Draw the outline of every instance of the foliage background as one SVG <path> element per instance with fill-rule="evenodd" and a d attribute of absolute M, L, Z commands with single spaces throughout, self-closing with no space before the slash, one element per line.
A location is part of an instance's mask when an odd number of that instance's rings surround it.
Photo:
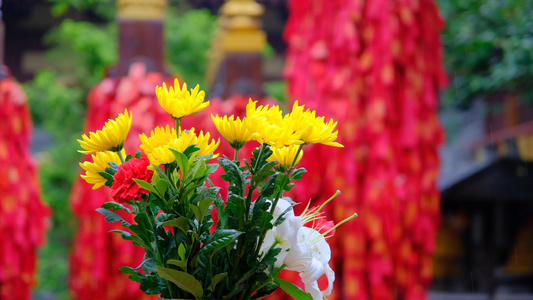
<path fill-rule="evenodd" d="M 447 23 L 443 35 L 443 40 L 445 48 L 445 65 L 450 77 L 450 87 L 442 94 L 443 106 L 450 107 L 468 108 L 475 97 L 496 91 L 511 90 L 521 93 L 523 102 L 533 102 L 533 94 L 527 84 L 533 79 L 533 0 L 510 1 L 492 0 L 437 0 L 442 14 Z"/>
<path fill-rule="evenodd" d="M 60 18 L 70 9 L 86 10 L 100 17 L 101 23 L 97 24 L 66 19 L 46 34 L 44 42 L 50 47 L 45 56 L 52 67 L 37 73 L 33 80 L 23 84 L 30 105 L 35 126 L 44 129 L 53 140 L 53 146 L 37 155 L 40 165 L 40 177 L 44 198 L 53 210 L 51 229 L 48 234 L 48 244 L 39 252 L 38 283 L 35 293 L 36 299 L 69 299 L 67 284 L 69 252 L 77 226 L 71 212 L 68 198 L 73 183 L 78 174 L 78 163 L 81 157 L 77 152 L 79 147 L 76 141 L 81 135 L 86 108 L 86 98 L 91 88 L 103 78 L 106 68 L 117 62 L 117 27 L 113 21 L 115 14 L 115 4 L 113 0 L 50 0 L 53 4 L 51 11 L 55 17 Z M 207 62 L 206 53 L 209 46 L 216 19 L 206 10 L 192 10 L 182 1 L 170 1 L 165 22 L 166 58 L 169 71 L 173 74 L 178 74 L 191 85 L 202 84 Z"/>

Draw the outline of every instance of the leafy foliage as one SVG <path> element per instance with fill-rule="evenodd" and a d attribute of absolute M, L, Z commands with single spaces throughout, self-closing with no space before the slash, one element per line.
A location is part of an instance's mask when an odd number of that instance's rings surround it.
<path fill-rule="evenodd" d="M 219 188 L 206 186 L 207 179 L 217 168 L 205 163 L 214 155 L 196 156 L 194 144 L 183 152 L 171 150 L 176 160 L 162 168 L 152 164 L 155 172 L 152 182 L 134 180 L 138 185 L 151 192 L 138 201 L 134 200 L 128 203 L 132 209 L 120 204 L 106 203 L 96 211 L 104 215 L 109 222 L 119 222 L 132 232 L 114 230 L 124 239 L 144 248 L 146 254 L 145 261 L 137 268 L 125 267 L 121 269 L 131 279 L 141 283 L 140 288 L 147 294 L 161 293 L 163 297 L 205 299 L 245 299 L 255 295 L 267 295 L 281 285 L 299 299 L 307 299 L 307 294 L 285 282 L 274 281 L 279 273 L 275 271 L 274 265 L 281 250 L 274 245 L 263 254 L 260 250 L 267 232 L 273 228 L 273 208 L 283 193 L 291 188 L 290 179 L 299 179 L 306 170 L 298 169 L 291 174 L 292 169 L 283 174 L 272 170 L 277 163 L 265 160 L 273 153 L 266 144 L 253 152 L 250 165 L 242 166 L 226 157 L 217 159 L 226 173 L 221 176 L 229 185 L 225 199 L 219 194 Z M 127 222 L 115 212 L 121 210 L 135 215 L 133 225 Z M 214 232 L 211 212 L 215 206 L 218 212 L 218 221 Z M 153 265 L 146 271 L 145 265 Z M 137 271 L 142 265 L 144 272 Z M 113 172 L 112 167 L 105 172 Z"/>
<path fill-rule="evenodd" d="M 462 1 L 458 0 L 438 0 L 441 11 L 447 23 L 443 35 L 445 50 L 445 64 L 450 77 L 450 86 L 444 93 L 444 103 L 448 106 L 468 107 L 475 96 L 499 90 L 510 90 L 522 92 L 528 90 L 528 82 L 533 78 L 533 37 L 531 33 L 531 12 L 533 8 L 533 0 L 515 1 L 483 0 Z M 533 97 L 529 97 L 526 101 L 532 101 Z"/>

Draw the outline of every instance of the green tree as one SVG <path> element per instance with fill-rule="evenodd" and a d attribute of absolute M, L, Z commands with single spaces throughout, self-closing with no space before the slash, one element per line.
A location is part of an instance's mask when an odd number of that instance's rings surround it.
<path fill-rule="evenodd" d="M 445 65 L 450 77 L 450 86 L 443 94 L 444 106 L 469 107 L 474 97 L 499 90 L 510 90 L 528 94 L 529 90 L 528 83 L 533 77 L 533 41 L 531 12 L 533 8 L 533 0 L 512 1 L 490 0 L 438 0 L 441 11 L 447 23 L 443 36 L 445 51 Z M 523 98 L 526 101 L 533 100 L 531 96 Z"/>

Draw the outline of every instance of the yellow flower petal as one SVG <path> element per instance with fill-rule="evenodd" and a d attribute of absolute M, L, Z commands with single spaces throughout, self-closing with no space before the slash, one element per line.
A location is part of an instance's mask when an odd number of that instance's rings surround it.
<path fill-rule="evenodd" d="M 156 95 L 160 104 L 163 109 L 173 116 L 173 118 L 178 119 L 204 109 L 209 105 L 209 101 L 204 102 L 205 92 L 199 89 L 199 85 L 189 91 L 188 92 L 186 83 L 180 88 L 178 79 L 175 79 L 174 86 L 167 89 L 166 83 L 163 83 L 162 87 L 156 86 Z"/>
<path fill-rule="evenodd" d="M 338 131 L 334 131 L 337 124 L 332 118 L 327 124 L 324 117 L 316 117 L 316 112 L 308 110 L 304 111 L 304 105 L 300 106 L 298 105 L 298 101 L 295 101 L 292 112 L 287 116 L 287 121 L 293 129 L 295 133 L 299 134 L 302 142 L 307 144 L 314 143 L 319 143 L 335 147 L 345 147 L 336 141 L 338 135 Z"/>
<path fill-rule="evenodd" d="M 154 149 L 162 146 L 166 146 L 171 140 L 177 138 L 177 133 L 176 129 L 172 128 L 168 125 L 165 128 L 161 127 L 157 127 L 151 131 L 150 137 L 148 137 L 144 134 L 139 135 L 141 142 L 140 148 L 142 149 L 147 156 L 152 153 Z"/>
<path fill-rule="evenodd" d="M 302 143 L 299 137 L 299 133 L 295 133 L 292 127 L 292 123 L 287 119 L 283 118 L 282 113 L 278 106 L 269 107 L 268 105 L 255 107 L 257 102 L 250 99 L 246 109 L 246 126 L 252 133 L 251 139 L 257 141 L 262 144 L 265 143 L 273 146 L 280 147 Z"/>
<path fill-rule="evenodd" d="M 79 164 L 81 168 L 86 171 L 84 175 L 79 175 L 88 183 L 94 185 L 92 189 L 97 189 L 105 185 L 105 183 L 108 181 L 97 173 L 104 172 L 109 166 L 108 162 L 112 162 L 120 165 L 121 161 L 117 153 L 110 151 L 104 152 L 99 152 L 95 154 L 91 155 L 93 161 L 86 161 Z M 125 151 L 121 150 L 124 157 L 125 155 Z"/>
<path fill-rule="evenodd" d="M 238 149 L 242 148 L 244 145 L 252 139 L 252 133 L 246 125 L 247 120 L 245 117 L 242 121 L 239 117 L 235 118 L 233 115 L 229 117 L 225 116 L 222 118 L 217 115 L 215 116 L 211 115 L 213 122 L 220 133 L 230 144 L 233 148 Z"/>
<path fill-rule="evenodd" d="M 94 153 L 102 151 L 117 151 L 122 149 L 125 140 L 131 127 L 132 121 L 132 115 L 130 111 L 129 115 L 126 108 L 124 114 L 120 114 L 116 119 L 107 121 L 102 130 L 98 130 L 95 132 L 90 132 L 89 137 L 84 134 L 81 141 L 78 139 L 79 144 L 85 150 L 79 150 L 79 152 L 86 154 Z"/>
<path fill-rule="evenodd" d="M 275 168 L 289 168 L 291 165 L 295 157 L 299 147 L 299 145 L 293 145 L 279 148 L 277 147 L 272 147 L 273 154 L 266 160 L 268 161 L 277 161 L 280 163 Z M 301 150 L 294 164 L 297 165 L 300 161 L 303 156 L 303 150 Z"/>

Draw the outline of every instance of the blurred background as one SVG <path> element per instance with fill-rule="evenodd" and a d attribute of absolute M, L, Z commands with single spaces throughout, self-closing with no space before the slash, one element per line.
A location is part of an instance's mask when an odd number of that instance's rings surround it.
<path fill-rule="evenodd" d="M 285 0 L 189 0 L 147 1 L 163 11 L 162 17 L 132 18 L 128 13 L 118 14 L 115 0 L 4 0 L 0 8 L 5 26 L 2 79 L 13 78 L 21 85 L 34 130 L 22 133 L 31 136 L 31 157 L 20 156 L 37 164 L 42 210 L 16 217 L 17 226 L 33 227 L 38 217 L 45 242 L 19 259 L 36 260 L 35 282 L 24 280 L 31 288 L 31 299 L 84 299 L 75 282 L 80 273 L 71 270 L 82 256 L 73 255 L 83 213 L 72 210 L 81 157 L 76 140 L 90 125 L 88 109 L 98 103 L 120 101 L 112 97 L 99 101 L 100 93 L 113 78 L 136 77 L 156 71 L 163 79 L 178 76 L 193 87 L 199 83 L 213 101 L 236 103 L 221 110 L 231 113 L 240 109 L 241 97 L 277 101 L 289 107 L 295 98 L 322 114 L 340 121 L 339 130 L 347 154 L 332 153 L 332 168 L 341 166 L 342 179 L 331 171 L 302 185 L 307 201 L 311 196 L 325 199 L 328 190 L 341 189 L 345 199 L 329 212 L 336 221 L 342 219 L 342 207 L 359 212 L 354 229 L 341 229 L 335 240 L 336 299 L 533 299 L 533 172 L 533 91 L 533 1 L 470 0 L 355 1 Z M 128 31 L 127 22 L 162 24 L 163 32 L 154 34 Z M 310 150 L 306 169 L 331 154 Z M 164 50 L 129 52 L 125 49 L 161 43 Z M 7 250 L 0 247 L 0 253 L 6 261 L 18 261 L 15 246 Z M 9 268 L 0 267 L 0 289 L 8 288 Z M 136 75 L 129 67 L 139 60 L 147 69 Z M 0 221 L 2 240 L 13 237 L 6 224 Z M 3 166 L 0 146 L 0 173 L 10 169 L 7 162 Z M 123 295 L 104 296 L 104 299 L 134 299 Z M 3 197 L 15 191 L 4 184 Z M 136 1 L 119 1 L 125 8 Z M 3 108 L 5 123 L 11 110 Z M 7 146 L 9 157 L 16 152 Z M 3 98 L 10 93 L 0 89 Z M 8 108 L 5 98 L 0 104 Z"/>

